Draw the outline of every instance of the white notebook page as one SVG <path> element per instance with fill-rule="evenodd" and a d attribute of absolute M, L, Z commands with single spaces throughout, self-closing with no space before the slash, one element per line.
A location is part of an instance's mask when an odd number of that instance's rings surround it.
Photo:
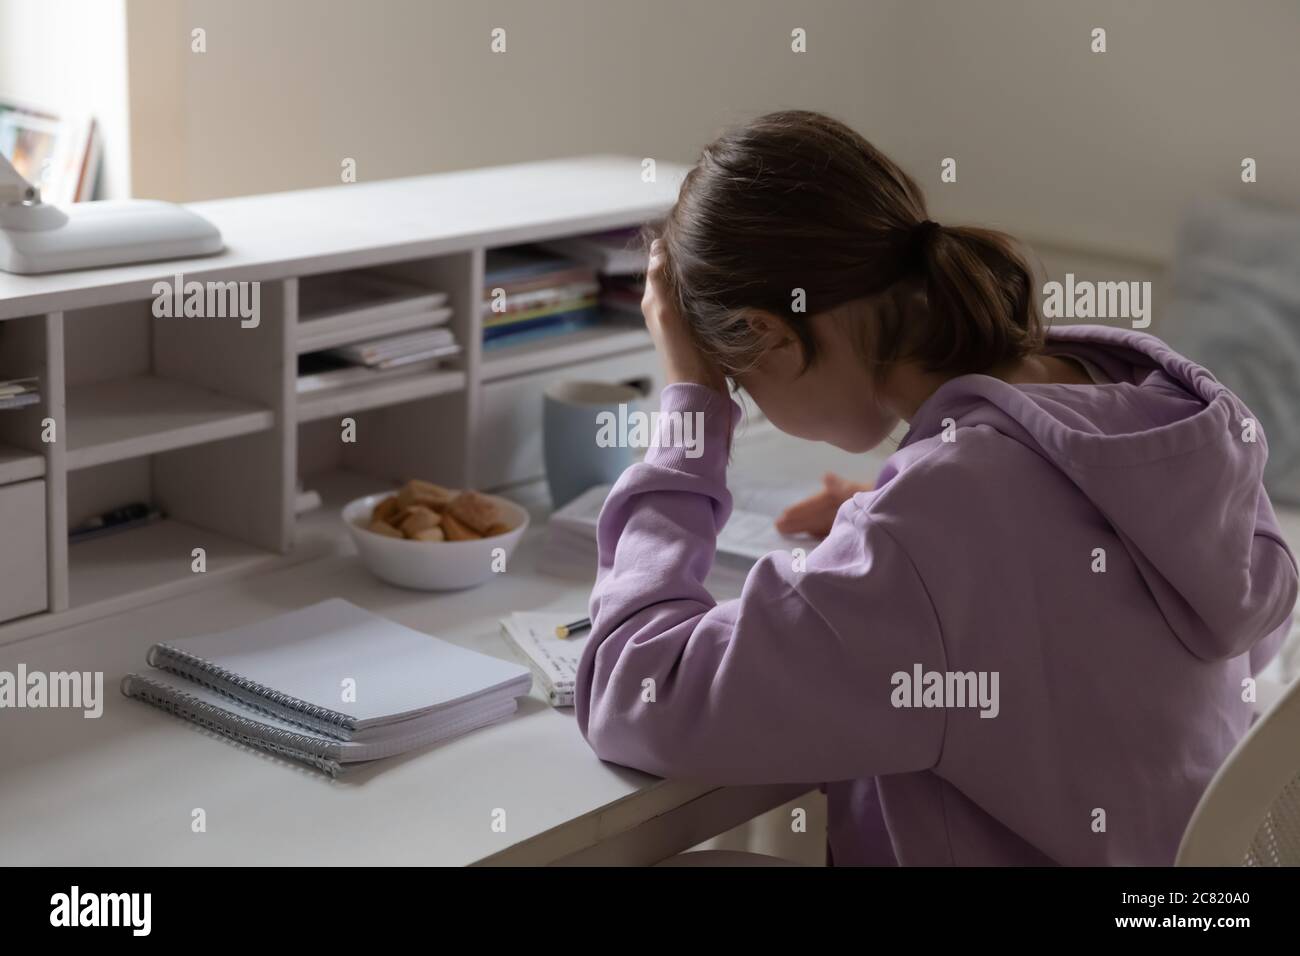
<path fill-rule="evenodd" d="M 373 614 L 337 598 L 233 630 L 162 642 L 166 645 L 204 659 L 239 676 L 317 706 L 345 714 L 357 720 L 358 728 L 391 722 L 441 708 L 497 690 L 516 689 L 526 694 L 532 679 L 527 667 L 459 647 Z M 345 680 L 355 689 L 355 701 L 344 699 Z"/>
<path fill-rule="evenodd" d="M 572 706 L 579 663 L 589 635 L 589 630 L 565 639 L 557 638 L 555 631 L 557 626 L 568 624 L 585 616 L 585 611 L 572 612 L 516 612 L 501 621 L 502 626 L 515 645 L 526 655 L 539 675 L 551 703 L 555 706 Z"/>

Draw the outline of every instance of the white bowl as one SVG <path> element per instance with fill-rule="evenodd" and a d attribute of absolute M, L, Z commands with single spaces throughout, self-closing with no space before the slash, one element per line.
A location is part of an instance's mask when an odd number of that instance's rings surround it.
<path fill-rule="evenodd" d="M 504 521 L 513 530 L 488 538 L 466 541 L 420 541 L 389 537 L 367 529 L 372 511 L 377 503 L 397 492 L 383 492 L 353 500 L 342 509 L 342 519 L 355 543 L 363 563 L 377 578 L 399 586 L 422 590 L 455 590 L 479 586 L 494 575 L 493 566 L 502 567 L 500 558 L 508 559 L 529 526 L 529 513 L 517 504 L 496 496 L 486 495 L 500 510 Z"/>

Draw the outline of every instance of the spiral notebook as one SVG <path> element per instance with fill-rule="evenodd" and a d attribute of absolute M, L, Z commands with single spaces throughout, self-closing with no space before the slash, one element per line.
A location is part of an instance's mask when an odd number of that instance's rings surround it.
<path fill-rule="evenodd" d="M 155 644 L 146 655 L 152 669 L 125 677 L 121 692 L 242 742 L 301 760 L 334 774 L 345 764 L 389 756 L 453 736 L 509 716 L 532 685 L 528 668 L 450 644 L 370 613 L 343 600 L 333 599 L 242 628 Z"/>

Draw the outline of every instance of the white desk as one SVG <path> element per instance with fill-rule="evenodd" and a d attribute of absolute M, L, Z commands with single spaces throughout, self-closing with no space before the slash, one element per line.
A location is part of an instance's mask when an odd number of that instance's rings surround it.
<path fill-rule="evenodd" d="M 231 627 L 336 595 L 409 625 L 489 654 L 510 656 L 496 619 L 510 609 L 585 607 L 591 580 L 542 563 L 545 529 L 532 529 L 502 577 L 474 591 L 439 596 L 399 590 L 374 581 L 348 552 L 237 581 L 0 648 L 0 670 L 103 670 L 106 708 L 100 720 L 84 720 L 79 711 L 9 710 L 0 713 L 0 864 L 535 864 L 556 862 L 645 863 L 686 848 L 797 796 L 803 787 L 719 788 L 657 778 L 598 761 L 577 732 L 571 710 L 552 710 L 534 691 L 513 719 L 436 747 L 383 762 L 340 781 L 224 740 L 117 693 L 122 674 L 141 667 L 147 646 L 159 639 Z M 824 446 L 797 444 L 762 425 L 741 438 L 732 464 L 737 473 L 815 484 L 825 469 L 870 480 L 881 462 L 877 456 L 854 458 Z M 735 594 L 743 571 L 724 564 L 709 584 L 721 598 Z M 1300 544 L 1300 513 L 1282 512 L 1283 528 L 1292 544 Z M 191 833 L 191 811 L 201 806 L 206 811 L 207 833 Z M 492 811 L 506 809 L 506 833 L 492 831 Z"/>
<path fill-rule="evenodd" d="M 540 570 L 545 530 L 535 526 L 500 579 L 467 593 L 431 595 L 391 588 L 371 578 L 350 553 L 329 556 L 257 577 L 224 582 L 195 593 L 0 648 L 0 670 L 103 670 L 105 677 L 105 714 L 93 721 L 72 710 L 5 710 L 0 747 L 0 864 L 429 864 L 589 862 L 649 862 L 702 841 L 800 794 L 801 787 L 722 788 L 658 779 L 599 761 L 578 734 L 571 710 L 553 710 L 534 692 L 512 719 L 433 748 L 379 763 L 337 781 L 252 749 L 244 748 L 120 695 L 116 686 L 126 672 L 142 667 L 145 651 L 155 640 L 232 627 L 336 595 L 424 631 L 490 654 L 510 656 L 496 618 L 513 609 L 585 607 L 591 579 Z M 737 450 L 736 467 L 775 480 L 803 476 L 810 488 L 828 467 L 870 478 L 877 463 L 803 445 L 792 455 L 789 440 L 763 427 L 752 430 Z M 734 568 L 714 576 L 721 597 L 737 591 L 738 573 Z M 207 833 L 191 833 L 191 812 L 198 807 L 206 812 Z M 506 810 L 506 833 L 494 832 L 491 825 L 495 808 Z"/>

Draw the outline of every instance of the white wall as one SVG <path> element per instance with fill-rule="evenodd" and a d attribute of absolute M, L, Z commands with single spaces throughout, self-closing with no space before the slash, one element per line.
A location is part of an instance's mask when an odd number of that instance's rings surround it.
<path fill-rule="evenodd" d="M 105 148 L 100 193 L 103 198 L 126 196 L 131 193 L 130 142 L 128 131 L 128 108 L 125 0 L 0 0 L 0 96 L 12 96 L 65 115 L 89 113 L 97 120 Z"/>

